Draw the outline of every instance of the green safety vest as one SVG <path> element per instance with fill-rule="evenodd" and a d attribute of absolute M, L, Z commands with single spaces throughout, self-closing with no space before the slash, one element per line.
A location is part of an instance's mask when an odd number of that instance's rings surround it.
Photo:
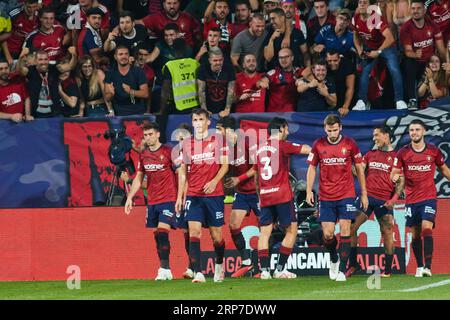
<path fill-rule="evenodd" d="M 164 73 L 166 66 L 171 75 L 172 81 L 173 96 L 176 108 L 179 110 L 183 110 L 195 107 L 199 105 L 196 81 L 196 74 L 199 63 L 195 59 L 189 58 L 184 58 L 170 61 L 165 64 L 163 71 Z"/>

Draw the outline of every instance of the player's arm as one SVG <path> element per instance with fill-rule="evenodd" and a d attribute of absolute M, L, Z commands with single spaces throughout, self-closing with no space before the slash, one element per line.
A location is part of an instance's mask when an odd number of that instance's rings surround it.
<path fill-rule="evenodd" d="M 397 183 L 397 182 L 402 175 L 402 172 L 400 168 L 396 168 L 394 167 L 391 172 L 390 175 L 391 181 L 395 183 Z"/>
<path fill-rule="evenodd" d="M 128 194 L 125 206 L 125 212 L 127 215 L 131 212 L 133 204 L 133 198 L 137 192 L 138 191 L 140 190 L 144 174 L 142 171 L 138 171 L 135 178 L 134 179 L 129 193 Z"/>
<path fill-rule="evenodd" d="M 227 179 L 224 185 L 227 188 L 233 188 L 240 184 L 241 183 L 251 178 L 255 177 L 256 173 L 256 170 L 252 167 L 246 172 L 239 176 L 235 177 L 231 177 Z"/>
<path fill-rule="evenodd" d="M 397 183 L 396 181 L 395 191 L 391 199 L 386 202 L 383 206 L 387 207 L 391 209 L 392 209 L 401 195 L 404 189 L 405 181 L 403 174 L 398 177 Z"/>
<path fill-rule="evenodd" d="M 76 68 L 77 60 L 76 48 L 74 46 L 70 46 L 72 47 L 69 47 L 68 51 L 71 55 L 71 58 L 69 62 L 67 63 L 61 64 L 57 64 L 56 66 L 59 72 L 62 73 L 70 71 Z"/>
<path fill-rule="evenodd" d="M 443 166 L 438 166 L 438 168 L 442 175 L 445 176 L 448 181 L 450 181 L 450 171 L 449 167 L 445 164 L 441 165 Z"/>
<path fill-rule="evenodd" d="M 300 154 L 301 154 L 305 155 L 310 154 L 310 153 L 312 149 L 309 145 L 303 144 L 301 150 L 300 149 Z"/>
<path fill-rule="evenodd" d="M 366 211 L 368 207 L 368 201 L 366 184 L 365 173 L 365 169 L 362 165 L 361 163 L 356 163 L 355 166 L 357 174 L 357 177 L 360 185 L 361 193 L 361 203 L 364 211 Z"/>
<path fill-rule="evenodd" d="M 204 188 L 203 186 L 203 191 L 207 194 L 214 192 L 218 183 L 220 183 L 223 178 L 228 171 L 229 167 L 228 161 L 228 157 L 226 156 L 221 156 L 220 160 L 221 166 L 217 174 L 216 175 L 212 180 L 205 184 Z"/>
<path fill-rule="evenodd" d="M 316 166 L 312 165 L 309 165 L 307 172 L 307 177 L 306 196 L 306 201 L 310 206 L 314 206 L 314 202 L 313 187 L 316 175 Z"/>
<path fill-rule="evenodd" d="M 181 164 L 179 168 L 177 169 L 178 175 L 178 181 L 177 200 L 175 205 L 175 209 L 177 213 L 179 213 L 183 210 L 184 206 L 185 196 L 184 197 L 185 192 L 187 193 L 187 182 L 186 178 L 187 166 L 186 164 Z"/>

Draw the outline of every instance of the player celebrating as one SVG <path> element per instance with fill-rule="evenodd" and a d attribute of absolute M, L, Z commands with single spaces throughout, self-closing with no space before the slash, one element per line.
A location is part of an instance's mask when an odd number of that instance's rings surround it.
<path fill-rule="evenodd" d="M 437 200 L 437 194 L 434 179 L 435 172 L 437 167 L 443 176 L 450 180 L 450 171 L 445 163 L 444 158 L 440 150 L 434 145 L 429 143 L 425 143 L 424 136 L 426 132 L 426 127 L 423 121 L 416 119 L 409 124 L 409 135 L 412 142 L 400 149 L 398 153 L 398 160 L 391 174 L 394 180 L 399 175 L 402 169 L 405 180 L 406 206 L 406 226 L 411 227 L 412 235 L 412 247 L 417 264 L 415 277 L 431 276 L 431 266 L 433 251 L 433 240 L 432 231 L 435 223 Z M 425 257 L 425 268 L 423 261 L 423 254 Z M 423 247 L 421 237 L 423 235 Z"/>
<path fill-rule="evenodd" d="M 289 272 L 285 267 L 288 258 L 292 251 L 297 235 L 297 219 L 294 211 L 293 202 L 293 195 L 289 180 L 290 160 L 290 156 L 294 154 L 308 154 L 311 150 L 310 146 L 297 144 L 286 141 L 289 132 L 287 120 L 276 117 L 269 122 L 268 133 L 271 136 L 256 150 L 256 162 L 254 167 L 258 176 L 259 195 L 261 210 L 259 222 L 261 231 L 258 244 L 258 253 L 261 265 L 261 279 L 266 280 L 271 278 L 269 262 L 269 239 L 271 235 L 274 223 L 277 223 L 287 231 L 279 249 L 279 258 L 276 269 L 274 272 L 274 278 L 282 278 L 289 279 L 296 278 L 296 274 Z"/>
<path fill-rule="evenodd" d="M 349 267 L 346 272 L 346 278 L 350 277 L 353 273 L 361 269 L 360 265 L 357 262 L 357 232 L 359 228 L 370 216 L 373 211 L 380 225 L 380 230 L 383 237 L 385 252 L 385 269 L 381 276 L 384 277 L 390 277 L 392 273 L 392 264 L 394 248 L 393 235 L 393 207 L 401 194 L 404 186 L 404 178 L 401 176 L 395 185 L 391 180 L 390 174 L 397 159 L 397 154 L 391 144 L 392 133 L 390 127 L 381 125 L 374 128 L 373 133 L 373 138 L 376 148 L 375 150 L 370 150 L 363 158 L 362 165 L 366 173 L 366 179 L 368 199 L 369 202 L 367 211 L 362 210 L 356 213 L 356 217 L 351 226 L 351 248 L 349 260 Z"/>
<path fill-rule="evenodd" d="M 331 280 L 346 281 L 345 271 L 350 250 L 350 226 L 356 210 L 354 205 L 356 196 L 352 171 L 352 162 L 355 166 L 361 189 L 361 203 L 363 211 L 367 211 L 368 203 L 364 171 L 361 153 L 354 140 L 341 134 L 342 128 L 341 120 L 337 115 L 331 114 L 324 119 L 324 128 L 327 136 L 319 139 L 314 142 L 312 150 L 308 158 L 309 167 L 307 173 L 307 193 L 306 200 L 309 205 L 314 206 L 314 196 L 312 191 L 316 173 L 316 168 L 318 164 L 320 169 L 319 188 L 319 220 L 322 224 L 324 245 L 330 252 L 330 262 L 329 276 Z M 339 221 L 340 229 L 340 252 L 339 257 L 336 250 L 337 240 L 334 234 L 336 222 Z"/>
<path fill-rule="evenodd" d="M 200 241 L 202 224 L 209 227 L 210 232 L 216 254 L 214 282 L 222 282 L 224 277 L 223 260 L 225 248 L 225 243 L 222 236 L 222 227 L 224 223 L 224 193 L 222 179 L 228 170 L 226 148 L 218 136 L 209 134 L 208 127 L 210 125 L 209 114 L 205 109 L 195 108 L 192 112 L 192 123 L 194 131 L 194 136 L 183 140 L 182 145 L 182 161 L 178 175 L 178 193 L 176 205 L 176 211 L 180 213 L 184 206 L 186 213 L 185 221 L 188 221 L 189 237 L 189 254 L 191 265 L 195 274 L 192 282 L 206 282 L 205 278 L 201 271 L 201 258 Z M 183 199 L 183 191 L 188 183 L 186 200 Z M 188 164 L 191 169 L 187 174 Z"/>
<path fill-rule="evenodd" d="M 175 174 L 173 170 L 173 164 L 171 154 L 171 147 L 159 143 L 160 133 L 158 124 L 153 122 L 143 125 L 143 131 L 145 148 L 139 155 L 139 159 L 138 170 L 133 182 L 125 204 L 125 212 L 127 215 L 131 212 L 133 204 L 133 197 L 140 188 L 145 174 L 147 178 L 148 202 L 146 227 L 155 229 L 154 234 L 158 254 L 160 261 L 160 266 L 156 280 L 172 280 L 173 277 L 170 269 L 169 262 L 170 249 L 169 234 L 170 228 L 175 226 L 175 202 L 177 194 Z"/>
<path fill-rule="evenodd" d="M 241 256 L 242 260 L 242 266 L 230 277 L 235 278 L 243 276 L 247 273 L 254 271 L 249 250 L 245 250 L 245 240 L 241 231 L 241 226 L 244 218 L 253 211 L 258 218 L 260 214 L 259 203 L 254 178 L 254 170 L 251 170 L 253 166 L 250 160 L 250 153 L 256 152 L 256 144 L 251 145 L 235 132 L 236 122 L 230 115 L 219 120 L 216 127 L 227 140 L 229 147 L 235 151 L 229 154 L 234 156 L 228 160 L 233 176 L 226 180 L 225 187 L 230 188 L 236 188 L 235 198 L 233 203 L 230 221 L 230 231 L 233 241 Z M 257 272 L 256 277 L 261 273 Z"/>

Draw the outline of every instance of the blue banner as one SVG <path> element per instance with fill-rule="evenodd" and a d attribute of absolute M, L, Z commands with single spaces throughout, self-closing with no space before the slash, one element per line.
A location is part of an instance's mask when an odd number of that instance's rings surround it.
<path fill-rule="evenodd" d="M 142 139 L 141 125 L 144 120 L 155 120 L 153 116 L 95 119 L 91 118 L 75 119 L 56 118 L 35 120 L 29 123 L 15 123 L 4 120 L 0 121 L 0 150 L 2 155 L 0 161 L 0 208 L 89 206 L 104 204 L 115 173 L 115 166 L 111 164 L 108 155 L 108 150 L 111 140 L 103 138 L 106 130 L 126 127 L 126 134 L 136 141 Z M 450 150 L 450 104 L 435 106 L 414 112 L 390 110 L 351 112 L 343 119 L 344 134 L 355 139 L 363 154 L 373 147 L 372 130 L 374 126 L 385 123 L 393 129 L 395 136 L 393 145 L 396 149 L 409 142 L 407 126 L 414 119 L 422 119 L 428 126 L 426 141 L 436 144 L 443 152 L 447 163 Z M 276 116 L 283 117 L 288 121 L 290 134 L 288 139 L 293 142 L 312 145 L 315 140 L 324 135 L 323 120 L 328 113 L 319 112 L 315 113 L 286 113 L 236 114 L 232 115 L 242 124 L 244 121 L 266 123 Z M 191 123 L 189 115 L 171 115 L 168 119 L 165 135 L 169 140 L 172 132 L 182 123 Z M 299 179 L 305 180 L 307 167 L 305 157 L 295 156 L 292 162 L 292 172 Z M 450 197 L 450 185 L 439 173 L 435 176 L 439 197 Z M 218 117 L 214 115 L 210 126 L 214 127 Z M 136 164 L 137 154 L 132 152 L 132 158 Z"/>

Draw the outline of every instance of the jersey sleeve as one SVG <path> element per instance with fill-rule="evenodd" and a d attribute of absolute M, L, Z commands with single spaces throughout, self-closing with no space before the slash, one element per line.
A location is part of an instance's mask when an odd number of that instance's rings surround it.
<path fill-rule="evenodd" d="M 143 163 L 142 159 L 143 161 L 141 154 L 139 155 L 138 168 L 137 166 L 138 172 L 146 173 L 145 172 Z"/>
<path fill-rule="evenodd" d="M 437 167 L 440 167 L 444 165 L 445 163 L 445 159 L 440 149 L 436 148 L 435 163 Z"/>
<path fill-rule="evenodd" d="M 402 170 L 403 168 L 404 163 L 403 160 L 403 150 L 400 150 L 396 157 L 394 159 L 394 168 Z"/>
<path fill-rule="evenodd" d="M 281 145 L 280 146 L 281 151 L 285 156 L 289 156 L 295 154 L 300 154 L 302 149 L 302 145 L 301 144 L 293 143 L 285 141 L 280 141 Z"/>
<path fill-rule="evenodd" d="M 143 23 L 146 28 L 151 30 L 154 31 L 156 24 L 158 20 L 155 14 L 150 14 L 143 18 L 142 21 Z"/>
<path fill-rule="evenodd" d="M 403 47 L 404 46 L 408 45 L 412 46 L 413 42 L 411 37 L 411 33 L 409 31 L 409 23 L 406 23 L 401 27 L 400 32 L 400 41 Z"/>
<path fill-rule="evenodd" d="M 362 161 L 362 156 L 359 148 L 356 143 L 353 139 L 350 140 L 352 152 L 352 159 L 355 164 L 360 164 Z"/>
<path fill-rule="evenodd" d="M 361 163 L 367 166 L 367 165 L 369 161 L 370 155 L 370 151 L 366 153 L 362 158 L 362 159 Z"/>
<path fill-rule="evenodd" d="M 328 29 L 329 29 L 327 24 L 326 26 L 322 27 L 316 36 L 314 40 L 314 43 L 317 44 L 325 44 L 325 35 Z"/>
<path fill-rule="evenodd" d="M 319 162 L 319 153 L 317 147 L 317 142 L 314 142 L 313 146 L 312 147 L 311 151 L 309 154 L 307 161 L 308 164 L 313 166 L 317 166 Z"/>

